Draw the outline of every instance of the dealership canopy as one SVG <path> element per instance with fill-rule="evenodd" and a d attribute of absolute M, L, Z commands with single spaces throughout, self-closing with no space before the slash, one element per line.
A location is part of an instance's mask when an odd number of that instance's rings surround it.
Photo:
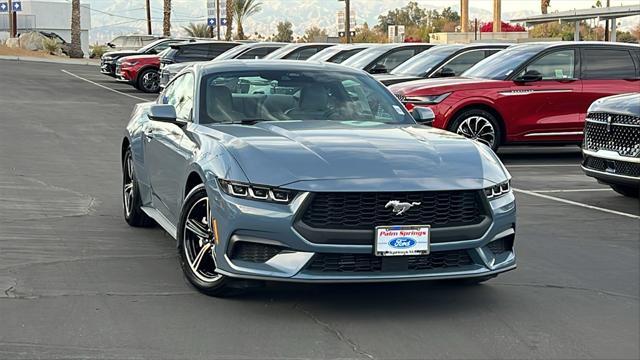
<path fill-rule="evenodd" d="M 579 22 L 582 20 L 592 19 L 605 20 L 612 20 L 611 34 L 610 41 L 616 41 L 616 19 L 631 16 L 640 15 L 640 5 L 633 5 L 631 6 L 619 6 L 613 7 L 595 8 L 557 12 L 527 17 L 523 18 L 511 19 L 510 22 L 523 22 L 527 25 L 533 25 L 543 23 L 556 21 L 575 22 L 574 40 L 579 40 Z"/>

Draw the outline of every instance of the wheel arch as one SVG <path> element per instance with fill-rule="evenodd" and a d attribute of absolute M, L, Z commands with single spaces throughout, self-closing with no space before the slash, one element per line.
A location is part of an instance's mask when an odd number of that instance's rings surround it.
<path fill-rule="evenodd" d="M 501 132 L 500 141 L 503 144 L 505 144 L 507 137 L 507 131 L 506 124 L 502 115 L 492 106 L 485 103 L 475 102 L 473 103 L 469 103 L 464 105 L 455 111 L 450 118 L 451 120 L 448 122 L 447 127 L 448 130 L 454 130 L 450 128 L 453 124 L 453 123 L 463 112 L 468 111 L 474 109 L 478 109 L 486 111 L 492 114 L 496 119 Z"/>
<path fill-rule="evenodd" d="M 158 67 L 154 65 L 146 65 L 138 69 L 138 70 L 136 74 L 136 83 L 139 82 L 141 76 L 143 72 L 147 71 L 145 70 L 151 70 L 149 69 L 155 70 L 159 72 L 160 71 L 159 67 Z"/>
<path fill-rule="evenodd" d="M 201 184 L 204 184 L 205 182 L 199 172 L 195 170 L 192 170 L 187 177 L 184 188 L 182 198 L 185 199 L 188 194 L 197 186 Z"/>
<path fill-rule="evenodd" d="M 126 137 L 124 137 L 123 141 L 122 139 L 121 150 L 121 164 L 124 164 L 124 159 L 126 151 L 128 150 L 130 146 L 130 142 L 128 138 Z"/>

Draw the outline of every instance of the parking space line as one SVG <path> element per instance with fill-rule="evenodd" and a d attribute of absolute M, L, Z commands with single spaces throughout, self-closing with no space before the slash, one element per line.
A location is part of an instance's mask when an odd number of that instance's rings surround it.
<path fill-rule="evenodd" d="M 582 192 L 598 192 L 613 191 L 612 189 L 608 188 L 593 188 L 589 189 L 560 189 L 538 190 L 531 190 L 532 192 L 539 193 L 561 193 Z"/>
<path fill-rule="evenodd" d="M 62 72 L 89 83 L 107 90 L 132 98 L 146 102 L 153 101 L 148 99 L 147 99 L 128 94 L 111 88 L 95 82 L 70 72 L 66 70 L 62 69 Z"/>
<path fill-rule="evenodd" d="M 564 199 L 531 191 L 513 188 L 513 191 L 533 196 L 555 201 L 590 209 L 622 216 L 631 218 L 636 219 L 640 219 L 640 216 L 636 215 L 613 210 L 599 207 L 578 202 Z"/>
<path fill-rule="evenodd" d="M 511 165 L 509 164 L 505 164 L 506 167 L 511 168 L 523 168 L 544 167 L 579 167 L 579 164 L 572 164 L 515 164 Z"/>

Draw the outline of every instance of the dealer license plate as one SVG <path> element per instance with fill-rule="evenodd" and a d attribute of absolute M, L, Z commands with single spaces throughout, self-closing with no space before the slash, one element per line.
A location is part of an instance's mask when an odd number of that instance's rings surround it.
<path fill-rule="evenodd" d="M 421 255 L 425 255 L 429 254 L 430 248 L 430 225 L 403 225 L 401 226 L 380 226 L 376 227 L 376 231 L 374 247 L 374 252 L 376 256 L 398 256 Z"/>

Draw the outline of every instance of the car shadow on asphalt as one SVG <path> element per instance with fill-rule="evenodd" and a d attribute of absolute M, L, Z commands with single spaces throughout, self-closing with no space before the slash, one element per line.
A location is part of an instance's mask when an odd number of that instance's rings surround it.
<path fill-rule="evenodd" d="M 415 316 L 417 309 L 422 314 L 429 314 L 429 308 L 440 314 L 459 311 L 461 307 L 467 308 L 471 302 L 481 301 L 485 304 L 500 302 L 502 290 L 499 286 L 491 286 L 491 280 L 483 284 L 471 285 L 453 281 L 414 281 L 395 283 L 367 283 L 335 284 L 267 283 L 265 287 L 248 290 L 244 293 L 234 296 L 231 301 L 255 303 L 275 302 L 281 304 L 289 304 L 303 310 L 309 307 L 316 309 L 320 308 L 324 311 L 336 310 L 340 313 L 365 314 L 377 313 L 381 311 L 389 311 L 398 316 Z"/>

